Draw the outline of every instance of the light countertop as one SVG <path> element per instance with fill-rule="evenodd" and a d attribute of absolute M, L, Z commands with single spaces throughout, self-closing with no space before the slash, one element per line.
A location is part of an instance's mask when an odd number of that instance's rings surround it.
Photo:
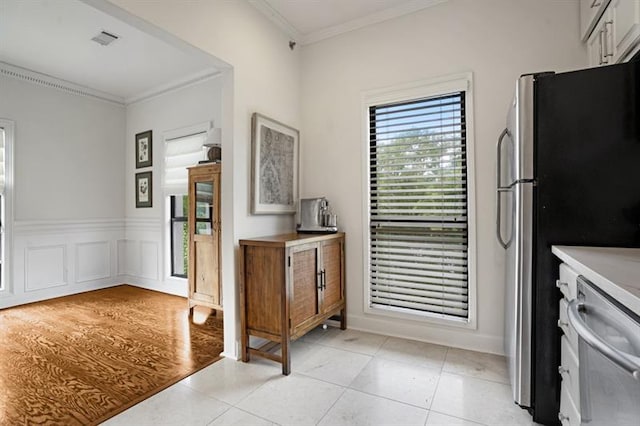
<path fill-rule="evenodd" d="M 640 248 L 611 248 L 568 246 L 552 246 L 552 252 L 564 262 L 581 275 L 638 315 L 640 315 Z"/>

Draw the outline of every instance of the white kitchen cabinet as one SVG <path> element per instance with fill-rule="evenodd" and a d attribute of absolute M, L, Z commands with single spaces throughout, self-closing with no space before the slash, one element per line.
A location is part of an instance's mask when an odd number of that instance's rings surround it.
<path fill-rule="evenodd" d="M 587 45 L 589 61 L 590 66 L 600 66 L 614 63 L 612 49 L 613 40 L 612 35 L 613 33 L 611 29 L 613 24 L 611 16 L 611 11 L 607 10 L 595 27 L 588 40 L 587 41 Z"/>
<path fill-rule="evenodd" d="M 610 0 L 580 0 L 580 35 L 582 41 L 586 41 L 594 29 Z"/>
<path fill-rule="evenodd" d="M 607 42 L 609 51 L 612 53 L 612 59 L 613 63 L 618 63 L 624 61 L 627 57 L 635 48 L 640 40 L 640 0 L 612 0 L 608 8 L 609 17 L 607 21 L 611 22 L 607 30 Z"/>
<path fill-rule="evenodd" d="M 559 270 L 559 278 L 556 283 L 563 296 L 559 303 L 559 313 L 558 326 L 562 331 L 563 335 L 561 339 L 561 363 L 558 368 L 558 373 L 561 377 L 561 403 L 558 418 L 563 426 L 580 426 L 579 359 L 578 336 L 576 331 L 569 323 L 567 316 L 567 307 L 569 302 L 577 297 L 577 280 L 579 273 L 565 263 L 561 263 Z"/>
<path fill-rule="evenodd" d="M 625 61 L 638 50 L 640 39 L 640 0 L 611 0 L 606 9 L 595 26 L 587 41 L 587 46 L 590 66 L 608 65 Z"/>

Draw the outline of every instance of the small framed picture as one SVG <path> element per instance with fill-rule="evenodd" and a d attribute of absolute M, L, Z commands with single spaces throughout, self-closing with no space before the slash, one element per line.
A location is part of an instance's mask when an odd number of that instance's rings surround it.
<path fill-rule="evenodd" d="M 149 130 L 144 132 L 136 134 L 135 138 L 136 142 L 136 168 L 142 168 L 152 166 L 152 132 L 153 131 Z"/>
<path fill-rule="evenodd" d="M 136 208 L 141 208 L 152 207 L 152 171 L 136 173 L 135 178 L 136 204 Z"/>

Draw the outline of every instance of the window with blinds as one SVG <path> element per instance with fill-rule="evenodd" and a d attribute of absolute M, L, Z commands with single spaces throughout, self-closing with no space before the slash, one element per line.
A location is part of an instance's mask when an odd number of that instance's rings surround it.
<path fill-rule="evenodd" d="M 370 227 L 369 268 L 370 274 L 369 307 L 437 317 L 467 319 L 469 314 L 467 188 L 465 91 L 458 91 L 444 95 L 369 107 L 369 195 Z"/>
<path fill-rule="evenodd" d="M 188 191 L 188 173 L 187 168 L 198 164 L 199 160 L 203 160 L 203 146 L 206 140 L 207 134 L 205 130 L 194 134 L 169 139 L 165 139 L 165 157 L 163 185 L 165 194 L 170 195 L 186 195 Z"/>

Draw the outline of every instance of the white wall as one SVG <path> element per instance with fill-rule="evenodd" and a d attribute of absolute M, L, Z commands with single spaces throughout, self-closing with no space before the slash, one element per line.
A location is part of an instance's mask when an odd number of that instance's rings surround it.
<path fill-rule="evenodd" d="M 125 159 L 126 167 L 124 192 L 127 224 L 126 229 L 126 239 L 118 243 L 125 248 L 127 255 L 123 257 L 121 272 L 127 276 L 127 282 L 143 287 L 187 297 L 188 291 L 187 280 L 170 277 L 170 270 L 166 267 L 170 261 L 165 249 L 166 241 L 169 240 L 166 203 L 162 188 L 164 165 L 164 134 L 169 131 L 212 121 L 219 127 L 222 120 L 222 78 L 218 76 L 199 83 L 165 93 L 146 100 L 128 105 L 126 109 L 126 144 Z M 135 173 L 149 170 L 153 171 L 153 208 L 135 208 Z M 148 130 L 152 130 L 153 146 L 153 165 L 149 168 L 135 169 L 135 134 Z"/>
<path fill-rule="evenodd" d="M 16 221 L 122 218 L 124 213 L 124 200 L 122 196 L 122 188 L 124 184 L 124 106 L 85 97 L 69 94 L 59 90 L 30 83 L 0 75 L 2 91 L 0 106 L 0 116 L 16 121 L 14 217 Z"/>
<path fill-rule="evenodd" d="M 293 216 L 250 216 L 250 191 L 251 116 L 253 112 L 258 112 L 300 129 L 300 84 L 299 49 L 291 51 L 288 46 L 289 39 L 259 12 L 244 1 L 207 0 L 159 2 L 140 0 L 109 0 L 114 4 L 230 64 L 233 72 L 226 72 L 224 77 L 222 126 L 223 130 L 222 215 L 222 261 L 225 337 L 225 355 L 233 357 L 237 352 L 236 344 L 239 337 L 239 322 L 236 280 L 237 265 L 235 261 L 238 239 L 293 230 Z"/>
<path fill-rule="evenodd" d="M 337 213 L 340 225 L 347 233 L 347 279 L 348 315 L 351 327 L 491 352 L 502 353 L 503 317 L 503 252 L 495 240 L 495 145 L 497 137 L 505 124 L 505 118 L 517 77 L 523 73 L 551 70 L 565 70 L 585 67 L 587 63 L 586 51 L 578 39 L 578 3 L 573 1 L 483 0 L 452 0 L 416 13 L 302 47 L 302 98 L 303 129 L 301 170 L 303 175 L 302 196 L 327 195 Z M 365 141 L 363 130 L 362 94 L 366 91 L 467 71 L 474 72 L 474 103 L 477 222 L 477 305 L 478 311 L 477 330 L 469 330 L 411 321 L 390 319 L 364 313 L 363 287 L 368 278 L 363 276 L 364 261 L 363 250 L 363 160 Z"/>
<path fill-rule="evenodd" d="M 14 208 L 13 245 L 6 248 L 12 277 L 7 282 L 7 290 L 0 294 L 0 308 L 17 304 L 105 287 L 119 282 L 116 270 L 116 241 L 124 236 L 124 200 L 122 193 L 124 182 L 124 149 L 125 111 L 123 106 L 11 78 L 0 76 L 0 117 L 15 121 L 13 204 Z"/>

